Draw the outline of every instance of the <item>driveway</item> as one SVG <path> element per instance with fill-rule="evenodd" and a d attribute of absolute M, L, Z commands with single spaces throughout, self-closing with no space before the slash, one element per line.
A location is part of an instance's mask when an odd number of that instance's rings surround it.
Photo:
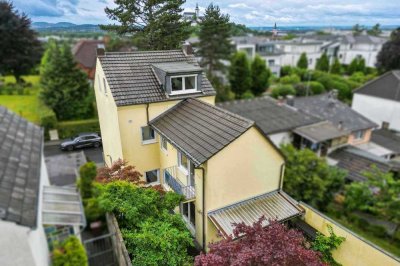
<path fill-rule="evenodd" d="M 46 142 L 44 146 L 44 150 L 45 160 L 47 168 L 50 181 L 51 185 L 66 186 L 75 185 L 77 178 L 80 166 L 84 164 L 88 161 L 94 161 L 97 165 L 99 167 L 103 166 L 102 148 L 94 148 L 80 149 L 69 152 L 67 151 L 61 151 L 59 148 L 59 141 L 54 141 L 50 142 Z"/>

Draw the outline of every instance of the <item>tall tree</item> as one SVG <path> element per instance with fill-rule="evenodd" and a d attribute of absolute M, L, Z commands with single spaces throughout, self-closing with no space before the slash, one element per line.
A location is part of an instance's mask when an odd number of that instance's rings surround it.
<path fill-rule="evenodd" d="M 380 25 L 378 22 L 377 24 L 373 26 L 370 30 L 367 30 L 367 33 L 370 35 L 375 36 L 379 36 L 382 32 L 381 27 L 380 29 Z"/>
<path fill-rule="evenodd" d="M 0 1 L 0 34 L 1 38 L 0 43 L 0 73 L 5 74 L 12 73 L 15 77 L 18 83 L 21 81 L 21 75 L 26 74 L 36 65 L 39 64 L 42 53 L 42 47 L 39 41 L 38 41 L 36 32 L 31 29 L 31 21 L 24 13 L 20 14 L 14 8 L 11 2 L 5 1 Z"/>
<path fill-rule="evenodd" d="M 365 73 L 366 69 L 365 63 L 365 59 L 361 57 L 362 58 L 357 57 L 352 60 L 347 69 L 348 74 L 351 75 L 356 72 L 361 72 Z"/>
<path fill-rule="evenodd" d="M 391 36 L 389 41 L 384 44 L 383 44 L 382 48 L 377 57 L 377 67 L 381 73 L 392 70 L 396 69 L 400 69 L 400 27 L 393 31 L 392 30 Z"/>
<path fill-rule="evenodd" d="M 210 251 L 206 254 L 201 254 L 195 258 L 195 266 L 219 265 L 223 266 L 234 265 L 256 265 L 260 266 L 275 265 L 308 265 L 321 266 L 326 265 L 321 259 L 320 253 L 305 247 L 306 240 L 300 232 L 294 229 L 289 229 L 284 225 L 272 220 L 270 225 L 264 228 L 262 224 L 266 218 L 261 218 L 251 226 L 246 225 L 243 223 L 235 224 L 234 235 L 218 242 L 209 245 Z M 242 237 L 234 241 L 232 237 L 237 237 Z"/>
<path fill-rule="evenodd" d="M 93 113 L 93 94 L 85 73 L 78 68 L 73 58 L 70 47 L 66 44 L 58 44 L 51 40 L 43 57 L 40 69 L 41 77 L 41 85 L 42 89 L 39 95 L 46 105 L 52 108 L 59 120 L 80 119 L 90 117 Z"/>
<path fill-rule="evenodd" d="M 330 72 L 333 74 L 341 74 L 342 69 L 339 59 L 336 57 L 334 60 L 334 61 L 331 67 Z"/>
<path fill-rule="evenodd" d="M 308 61 L 307 56 L 305 52 L 303 52 L 300 57 L 297 63 L 297 67 L 303 69 L 307 69 L 308 67 Z"/>
<path fill-rule="evenodd" d="M 355 24 L 352 28 L 353 35 L 355 35 L 356 36 L 361 34 L 365 29 L 365 27 L 358 24 Z"/>
<path fill-rule="evenodd" d="M 224 66 L 221 62 L 221 60 L 229 60 L 233 49 L 230 39 L 231 35 L 231 26 L 229 22 L 229 15 L 222 14 L 218 6 L 211 4 L 207 8 L 204 16 L 199 24 L 200 28 L 199 37 L 199 46 L 198 55 L 202 57 L 201 64 L 207 67 L 208 75 L 213 75 L 215 71 L 224 71 Z"/>
<path fill-rule="evenodd" d="M 266 67 L 266 62 L 258 55 L 256 55 L 256 56 L 252 62 L 251 67 L 251 92 L 256 96 L 258 96 L 265 92 L 269 85 L 268 82 L 271 74 L 270 70 Z"/>
<path fill-rule="evenodd" d="M 329 70 L 329 59 L 326 53 L 323 53 L 321 57 L 317 60 L 316 69 L 322 71 L 328 72 Z"/>
<path fill-rule="evenodd" d="M 319 158 L 315 153 L 308 149 L 298 150 L 291 145 L 282 146 L 282 151 L 287 159 L 285 173 L 284 184 L 284 190 L 296 199 L 303 201 L 319 209 L 325 209 L 330 202 L 332 202 L 334 194 L 340 190 L 344 184 L 344 180 L 346 173 L 336 167 L 329 166 L 323 158 Z"/>
<path fill-rule="evenodd" d="M 182 6 L 186 0 L 158 0 L 154 1 L 138 0 L 114 0 L 117 7 L 113 8 L 106 7 L 105 12 L 110 19 L 118 22 L 118 24 L 101 25 L 102 29 L 115 32 L 119 34 L 133 34 L 139 41 L 140 48 L 148 50 L 166 50 L 179 48 L 182 42 L 188 38 L 190 34 L 190 22 L 184 20 L 182 14 L 183 10 Z"/>
<path fill-rule="evenodd" d="M 250 68 L 246 53 L 242 52 L 238 52 L 233 55 L 229 69 L 229 79 L 231 87 L 232 92 L 235 93 L 235 99 L 241 99 L 242 95 L 248 90 L 250 90 L 251 85 L 251 81 Z"/>

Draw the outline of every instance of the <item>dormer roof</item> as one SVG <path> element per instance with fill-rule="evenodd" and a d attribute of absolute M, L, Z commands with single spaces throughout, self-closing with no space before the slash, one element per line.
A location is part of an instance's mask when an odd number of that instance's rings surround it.
<path fill-rule="evenodd" d="M 161 85 L 159 80 L 154 70 L 154 66 L 165 68 L 172 67 L 166 71 L 172 72 L 177 71 L 185 67 L 193 70 L 202 71 L 193 55 L 187 55 L 181 50 L 167 50 L 165 51 L 139 51 L 122 53 L 118 52 L 105 53 L 105 55 L 98 57 L 113 97 L 117 106 L 124 106 L 173 100 L 187 98 L 186 94 L 174 95 L 172 96 L 167 94 Z M 211 96 L 216 94 L 205 74 L 201 72 L 201 85 L 198 92 L 189 95 L 191 97 Z"/>

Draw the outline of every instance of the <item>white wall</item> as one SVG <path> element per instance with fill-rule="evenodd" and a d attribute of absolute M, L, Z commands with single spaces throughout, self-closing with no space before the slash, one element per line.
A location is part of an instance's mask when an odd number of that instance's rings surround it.
<path fill-rule="evenodd" d="M 353 97 L 352 108 L 363 115 L 371 120 L 381 126 L 384 121 L 390 123 L 389 128 L 395 130 L 400 131 L 400 102 L 360 94 L 355 93 Z"/>
<path fill-rule="evenodd" d="M 340 62 L 343 64 L 350 64 L 352 60 L 358 56 L 360 56 L 365 59 L 366 65 L 366 66 L 371 67 L 375 67 L 377 54 L 378 54 L 382 46 L 383 45 L 369 44 L 355 44 L 350 48 L 350 44 L 341 44 L 340 47 L 338 54 Z"/>
<path fill-rule="evenodd" d="M 268 136 L 273 143 L 278 147 L 280 147 L 281 144 L 290 144 L 292 141 L 291 133 L 289 132 L 280 132 L 282 133 L 277 133 L 268 135 Z"/>

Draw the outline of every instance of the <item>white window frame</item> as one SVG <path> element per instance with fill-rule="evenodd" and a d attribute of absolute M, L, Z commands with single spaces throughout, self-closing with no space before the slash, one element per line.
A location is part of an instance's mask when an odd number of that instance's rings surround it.
<path fill-rule="evenodd" d="M 185 94 L 197 92 L 197 84 L 198 80 L 197 79 L 197 75 L 195 74 L 196 75 L 191 74 L 193 75 L 186 75 L 172 76 L 170 77 L 171 87 L 171 95 L 174 95 Z M 178 91 L 173 91 L 172 88 L 172 79 L 175 78 L 182 78 L 182 90 Z M 185 87 L 185 78 L 187 77 L 195 77 L 195 87 L 194 89 L 190 89 L 186 90 Z"/>
<path fill-rule="evenodd" d="M 190 164 L 189 159 L 186 155 L 179 151 L 178 152 L 178 167 L 180 171 L 186 175 L 188 175 L 190 168 L 189 170 Z M 187 159 L 187 164 L 185 168 L 182 164 L 181 158 L 183 157 L 181 157 L 182 155 L 186 157 Z"/>
<path fill-rule="evenodd" d="M 182 217 L 185 222 L 186 225 L 189 230 L 192 234 L 193 236 L 195 233 L 195 225 L 192 224 L 190 220 L 191 217 L 189 216 L 191 215 L 190 210 L 190 203 L 196 204 L 192 201 L 190 202 L 181 202 L 180 210 L 181 214 Z M 183 206 L 184 204 L 188 204 L 188 213 L 189 217 L 186 217 L 183 213 Z M 194 206 L 194 211 L 195 215 L 194 219 L 196 222 L 196 206 Z"/>
<path fill-rule="evenodd" d="M 365 135 L 365 130 L 358 130 L 360 131 L 356 131 L 354 134 L 355 141 L 356 140 L 360 140 L 364 139 Z"/>
<path fill-rule="evenodd" d="M 166 138 L 162 136 L 160 136 L 160 149 L 165 152 L 169 151 L 168 150 L 168 142 Z M 165 140 L 165 142 L 166 146 L 164 148 L 163 144 Z"/>
<path fill-rule="evenodd" d="M 141 140 L 143 145 L 156 143 L 157 141 L 157 133 L 149 126 L 143 126 L 140 128 L 140 132 Z M 154 139 L 144 140 L 143 137 L 143 128 L 144 128 L 147 127 L 151 128 L 154 132 Z"/>
<path fill-rule="evenodd" d="M 145 177 L 147 184 L 147 185 L 160 184 L 160 169 L 153 169 L 155 170 L 146 171 L 145 173 Z M 148 172 L 152 172 L 153 171 L 157 171 L 157 181 L 148 183 L 147 180 L 146 176 Z"/>

